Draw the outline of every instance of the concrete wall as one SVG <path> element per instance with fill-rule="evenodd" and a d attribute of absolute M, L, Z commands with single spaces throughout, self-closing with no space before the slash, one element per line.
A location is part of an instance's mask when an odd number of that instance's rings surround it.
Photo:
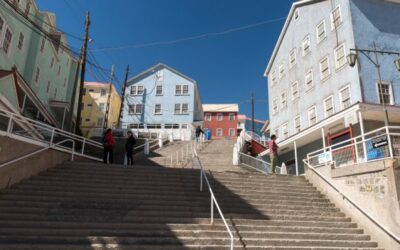
<path fill-rule="evenodd" d="M 397 161 L 390 160 L 357 165 L 332 170 L 330 166 L 321 167 L 316 170 L 334 184 L 340 191 L 346 195 L 363 209 L 373 218 L 396 235 L 400 235 L 400 208 L 399 204 L 400 178 L 400 169 Z M 349 216 L 362 228 L 373 237 L 373 240 L 378 242 L 381 247 L 387 249 L 399 249 L 400 245 L 385 233 L 357 209 L 346 199 L 327 184 L 316 174 L 309 168 L 306 172 L 306 178 L 343 211 Z"/>
<path fill-rule="evenodd" d="M 71 155 L 66 153 L 50 149 L 45 151 L 44 151 L 27 158 L 6 166 L 0 168 L 0 189 L 6 188 L 38 174 L 41 172 L 54 167 L 70 159 Z M 3 163 L 17 158 L 40 149 L 41 147 L 19 141 L 5 137 L 0 137 L 0 162 Z"/>

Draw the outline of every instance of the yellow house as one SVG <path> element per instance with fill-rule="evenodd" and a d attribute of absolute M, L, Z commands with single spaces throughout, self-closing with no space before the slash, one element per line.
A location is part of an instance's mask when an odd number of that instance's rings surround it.
<path fill-rule="evenodd" d="M 121 105 L 121 98 L 116 90 L 114 85 L 111 85 L 111 91 L 109 111 L 107 124 L 105 124 L 105 118 L 110 88 L 110 83 L 86 82 L 84 84 L 84 89 L 82 101 L 82 111 L 81 115 L 82 119 L 81 124 L 81 128 L 84 136 L 89 137 L 96 136 L 100 136 L 102 133 L 104 128 L 116 128 L 119 117 L 119 113 Z"/>

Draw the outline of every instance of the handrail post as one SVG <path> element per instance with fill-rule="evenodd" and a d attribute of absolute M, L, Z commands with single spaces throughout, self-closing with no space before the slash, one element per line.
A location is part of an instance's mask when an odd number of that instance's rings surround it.
<path fill-rule="evenodd" d="M 84 138 L 82 143 L 82 147 L 81 154 L 84 155 L 84 151 L 86 142 L 86 139 Z"/>
<path fill-rule="evenodd" d="M 201 170 L 200 173 L 200 192 L 203 192 L 203 170 Z"/>
<path fill-rule="evenodd" d="M 54 136 L 55 132 L 55 128 L 52 129 L 52 130 L 50 142 L 50 145 L 53 145 Z"/>
<path fill-rule="evenodd" d="M 214 223 L 214 199 L 213 194 L 210 195 L 211 199 L 211 212 L 210 210 L 211 216 L 211 225 L 215 224 Z"/>
<path fill-rule="evenodd" d="M 9 118 L 9 120 L 7 128 L 7 134 L 11 134 L 12 132 L 12 126 L 13 128 L 12 124 L 13 125 L 14 114 L 11 114 Z"/>
<path fill-rule="evenodd" d="M 387 125 L 386 128 L 385 126 L 388 141 L 388 145 L 389 149 L 390 158 L 393 158 L 393 151 L 391 139 L 389 128 Z"/>
<path fill-rule="evenodd" d="M 71 161 L 74 161 L 74 157 L 75 147 L 75 142 L 76 141 L 72 140 L 72 144 L 73 146 L 71 156 Z"/>

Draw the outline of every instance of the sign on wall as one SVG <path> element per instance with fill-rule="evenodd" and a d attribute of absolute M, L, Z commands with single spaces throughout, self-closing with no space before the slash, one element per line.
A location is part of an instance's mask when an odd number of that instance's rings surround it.
<path fill-rule="evenodd" d="M 386 146 L 388 145 L 388 139 L 386 135 L 385 135 L 372 139 L 372 145 L 374 149 Z"/>

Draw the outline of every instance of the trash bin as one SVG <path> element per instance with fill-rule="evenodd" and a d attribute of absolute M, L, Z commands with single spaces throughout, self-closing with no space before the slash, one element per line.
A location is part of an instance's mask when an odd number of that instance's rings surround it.
<path fill-rule="evenodd" d="M 206 129 L 205 134 L 206 140 L 211 140 L 211 130 L 210 129 Z"/>

